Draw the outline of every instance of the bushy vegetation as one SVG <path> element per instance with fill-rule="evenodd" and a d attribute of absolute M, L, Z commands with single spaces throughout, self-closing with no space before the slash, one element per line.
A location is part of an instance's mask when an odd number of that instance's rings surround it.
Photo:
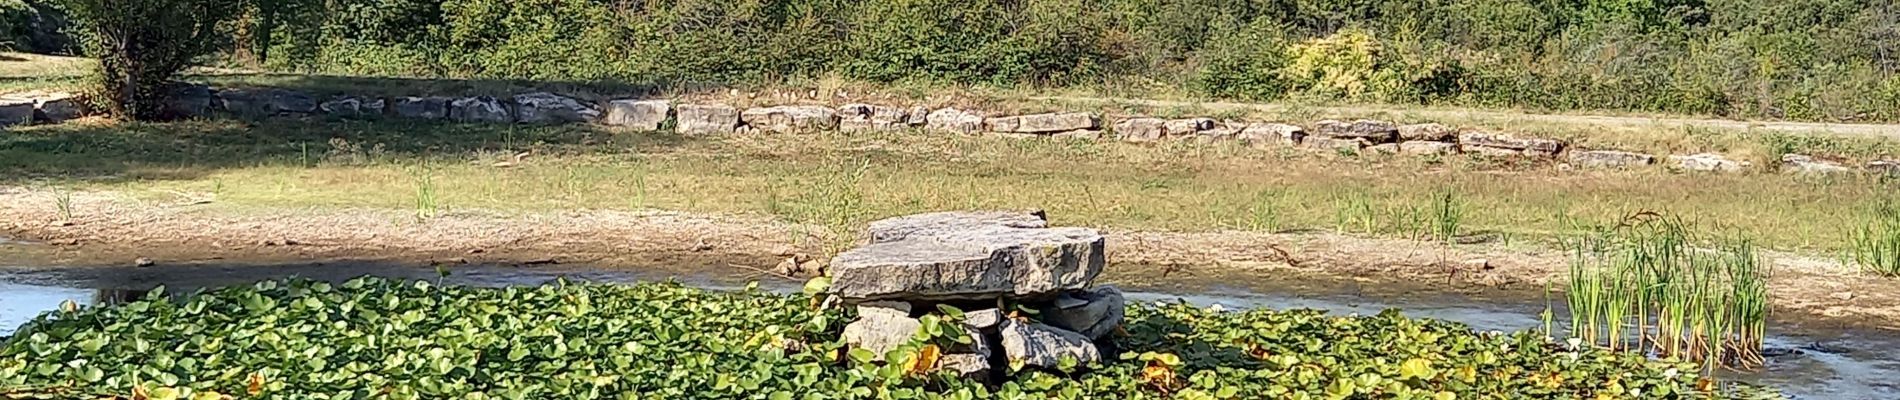
<path fill-rule="evenodd" d="M 1554 109 L 1617 109 L 1809 120 L 1900 120 L 1900 12 L 1879 4 L 1847 0 L 1581 0 L 1577 1 L 1073 0 L 981 1 L 911 0 L 676 0 L 636 2 L 587 0 L 258 0 L 238 26 L 241 61 L 281 70 L 360 74 L 628 82 L 664 84 L 758 82 L 787 78 L 841 76 L 853 79 L 1017 86 L 1080 86 L 1144 92 L 1156 90 L 1249 99 L 1419 103 Z"/>
<path fill-rule="evenodd" d="M 239 2 L 225 0 L 58 0 L 71 16 L 87 53 L 100 59 L 93 96 L 108 114 L 141 119 L 160 118 L 170 93 L 173 76 L 206 55 L 223 48 L 220 26 L 233 18 Z"/>
<path fill-rule="evenodd" d="M 1334 317 L 1311 311 L 1220 312 L 1181 304 L 1131 306 L 1126 334 L 1112 339 L 1122 355 L 1092 370 L 1024 371 L 1000 386 L 924 373 L 902 362 L 880 367 L 861 351 L 844 351 L 839 334 L 848 312 L 814 309 L 810 298 L 757 292 L 717 293 L 664 284 L 621 286 L 561 283 L 502 289 L 434 286 L 428 283 L 362 278 L 337 285 L 308 281 L 268 281 L 171 299 L 159 293 L 124 305 L 93 308 L 67 307 L 31 321 L 0 347 L 0 393 L 75 397 L 214 398 L 221 394 L 252 398 L 423 398 L 508 399 L 685 398 L 858 399 L 862 398 L 1003 399 L 1175 398 L 1184 399 L 1325 398 L 1502 398 L 1683 397 L 1699 393 L 1693 366 L 1649 361 L 1637 354 L 1568 349 L 1531 334 L 1482 334 L 1458 324 L 1404 318 L 1393 311 L 1367 317 Z M 913 355 L 890 354 L 892 360 L 919 359 Z"/>

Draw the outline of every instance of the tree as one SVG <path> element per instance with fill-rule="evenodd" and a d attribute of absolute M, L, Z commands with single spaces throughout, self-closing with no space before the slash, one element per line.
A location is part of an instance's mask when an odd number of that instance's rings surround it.
<path fill-rule="evenodd" d="M 162 117 L 165 101 L 171 93 L 169 80 L 200 57 L 220 49 L 222 38 L 219 25 L 231 19 L 244 2 L 240 0 L 61 0 L 72 17 L 87 54 L 100 59 L 93 95 L 108 114 L 133 119 L 150 119 Z"/>

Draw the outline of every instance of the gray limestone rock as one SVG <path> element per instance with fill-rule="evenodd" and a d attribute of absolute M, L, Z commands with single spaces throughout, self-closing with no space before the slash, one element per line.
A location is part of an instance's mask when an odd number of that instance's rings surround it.
<path fill-rule="evenodd" d="M 1591 150 L 1587 151 L 1573 151 L 1569 153 L 1569 159 L 1572 164 L 1586 168 L 1624 168 L 1650 165 L 1655 163 L 1655 157 L 1647 154 L 1610 150 Z"/>
<path fill-rule="evenodd" d="M 1156 141 L 1166 136 L 1166 120 L 1158 118 L 1142 118 L 1125 119 L 1114 124 L 1112 128 L 1116 134 L 1121 140 L 1131 142 L 1145 142 Z"/>
<path fill-rule="evenodd" d="M 910 317 L 911 308 L 909 304 L 901 302 L 871 302 L 857 305 L 859 316 L 857 320 L 847 325 L 842 333 L 847 345 L 868 350 L 875 354 L 875 360 L 882 360 L 885 353 L 902 345 L 911 339 L 921 327 L 921 321 Z"/>
<path fill-rule="evenodd" d="M 347 96 L 336 98 L 319 104 L 319 111 L 326 115 L 345 118 L 374 118 L 383 115 L 386 107 L 386 101 L 380 98 L 368 98 L 352 96 Z"/>
<path fill-rule="evenodd" d="M 1398 150 L 1400 154 L 1424 156 L 1435 155 L 1445 155 L 1456 154 L 1459 150 L 1457 144 L 1453 143 L 1432 141 L 1406 141 L 1398 144 Z"/>
<path fill-rule="evenodd" d="M 1088 338 L 1078 333 L 1040 324 L 1024 323 L 1006 319 L 1002 324 L 1000 332 L 1001 341 L 1005 357 L 1012 363 L 1019 363 L 1025 366 L 1044 368 L 1057 368 L 1062 358 L 1072 358 L 1081 366 L 1091 365 L 1102 361 L 1101 353 Z"/>
<path fill-rule="evenodd" d="M 396 117 L 408 119 L 423 119 L 430 120 L 447 118 L 448 114 L 448 105 L 452 99 L 445 97 L 434 96 L 430 97 L 403 97 L 394 99 L 390 107 L 390 113 Z"/>
<path fill-rule="evenodd" d="M 1072 113 L 1051 113 L 991 118 L 985 121 L 991 132 L 1041 134 L 1050 134 L 1060 132 L 1095 129 L 1099 127 L 1099 119 L 1092 114 L 1086 113 L 1070 112 Z"/>
<path fill-rule="evenodd" d="M 830 107 L 816 106 L 775 106 L 769 107 L 747 109 L 741 113 L 741 120 L 749 127 L 766 132 L 787 133 L 826 131 L 838 128 L 838 117 L 836 111 Z"/>
<path fill-rule="evenodd" d="M 1039 318 L 1045 324 L 1082 334 L 1092 340 L 1099 339 L 1120 327 L 1125 317 L 1125 300 L 1121 291 L 1113 286 L 1103 286 L 1091 290 L 1065 292 L 1040 310 Z"/>
<path fill-rule="evenodd" d="M 1397 126 L 1389 122 L 1374 120 L 1357 120 L 1349 123 L 1335 120 L 1325 120 L 1315 123 L 1315 129 L 1310 133 L 1314 136 L 1338 139 L 1360 139 L 1366 141 L 1368 145 L 1388 143 L 1397 141 L 1399 134 L 1399 130 Z"/>
<path fill-rule="evenodd" d="M 1671 167 L 1684 170 L 1706 172 L 1743 172 L 1751 163 L 1729 159 L 1721 155 L 1712 153 L 1700 153 L 1691 155 L 1673 155 L 1669 157 Z"/>
<path fill-rule="evenodd" d="M 514 121 L 514 117 L 509 111 L 509 107 L 496 98 L 484 96 L 459 98 L 452 101 L 449 106 L 449 119 L 456 122 L 473 123 L 509 123 Z"/>
<path fill-rule="evenodd" d="M 871 244 L 839 254 L 832 261 L 832 293 L 847 299 L 992 299 L 998 297 L 1023 298 L 1049 297 L 1062 290 L 1087 288 L 1105 264 L 1104 239 L 1097 230 L 1082 228 L 1046 228 L 1046 222 L 1032 213 L 933 213 L 871 223 Z"/>
<path fill-rule="evenodd" d="M 684 104 L 677 107 L 676 114 L 676 130 L 679 134 L 688 135 L 702 135 L 735 133 L 740 124 L 740 113 L 736 108 L 720 104 L 706 105 Z"/>
<path fill-rule="evenodd" d="M 671 102 L 667 100 L 640 100 L 624 99 L 608 101 L 606 109 L 607 111 L 603 123 L 612 126 L 620 126 L 642 131 L 657 131 L 667 119 L 671 111 Z"/>
<path fill-rule="evenodd" d="M 593 106 L 576 99 L 547 92 L 535 92 L 516 95 L 512 99 L 515 106 L 516 121 L 529 124 L 589 123 L 598 120 L 602 114 Z"/>
<path fill-rule="evenodd" d="M 952 108 L 945 108 L 928 113 L 926 117 L 927 121 L 926 126 L 933 130 L 945 131 L 961 133 L 976 133 L 984 130 L 984 117 L 978 114 Z"/>
<path fill-rule="evenodd" d="M 840 131 L 848 132 L 871 131 L 891 131 L 904 129 L 909 127 L 910 112 L 901 108 L 862 104 L 848 104 L 838 108 L 837 113 L 839 120 L 838 126 Z"/>
<path fill-rule="evenodd" d="M 1533 138 L 1522 138 L 1507 134 L 1502 134 L 1482 132 L 1465 132 L 1458 137 L 1458 142 L 1464 152 L 1475 152 L 1481 154 L 1505 156 L 1518 155 L 1540 157 L 1552 157 L 1562 151 L 1564 144 L 1556 140 Z"/>

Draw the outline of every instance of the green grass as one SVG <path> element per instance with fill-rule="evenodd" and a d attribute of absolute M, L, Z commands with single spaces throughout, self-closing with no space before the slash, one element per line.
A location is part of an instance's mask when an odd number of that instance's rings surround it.
<path fill-rule="evenodd" d="M 0 52 L 0 93 L 8 93 L 28 91 L 79 91 L 85 76 L 95 64 L 93 60 L 81 58 L 62 57 L 10 52 Z"/>
<path fill-rule="evenodd" d="M 1102 141 L 1031 141 L 912 132 L 873 134 L 765 135 L 691 138 L 662 133 L 626 133 L 579 126 L 531 127 L 392 122 L 342 122 L 274 120 L 264 122 L 204 121 L 160 124 L 74 124 L 16 129 L 0 134 L 0 184 L 56 184 L 158 197 L 217 191 L 221 207 L 368 207 L 404 209 L 416 206 L 413 166 L 425 161 L 433 172 L 432 197 L 437 207 L 507 211 L 646 208 L 773 215 L 836 229 L 883 217 L 938 209 L 1043 207 L 1062 224 L 1153 230 L 1203 231 L 1223 229 L 1334 229 L 1359 234 L 1408 238 L 1460 232 L 1496 232 L 1520 237 L 1555 238 L 1581 232 L 1574 221 L 1614 220 L 1635 210 L 1667 210 L 1697 223 L 1748 232 L 1773 248 L 1842 251 L 1850 241 L 1846 217 L 1829 210 L 1864 208 L 1893 186 L 1872 176 L 1815 180 L 1790 176 L 1675 174 L 1658 169 L 1578 172 L 1455 156 L 1437 163 L 1402 158 L 1330 159 L 1299 152 L 1249 149 L 1236 144 L 1173 143 L 1149 146 Z"/>
<path fill-rule="evenodd" d="M 1687 224 L 1660 214 L 1637 214 L 1599 236 L 1587 237 L 1575 245 L 1567 295 L 1572 315 L 1572 337 L 1613 349 L 1652 351 L 1663 356 L 1702 362 L 1708 369 L 1722 364 L 1755 367 L 1762 365 L 1761 350 L 1770 303 L 1765 284 L 1769 274 L 1750 241 L 1725 238 L 1704 238 L 1695 235 Z"/>
<path fill-rule="evenodd" d="M 1864 219 L 1852 234 L 1849 261 L 1860 267 L 1864 272 L 1891 277 L 1900 277 L 1900 206 L 1890 201 L 1883 201 L 1871 207 Z"/>

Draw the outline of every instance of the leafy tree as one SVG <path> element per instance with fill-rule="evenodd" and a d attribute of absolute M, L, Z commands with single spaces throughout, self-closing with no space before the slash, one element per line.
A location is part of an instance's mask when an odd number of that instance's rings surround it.
<path fill-rule="evenodd" d="M 136 119 L 150 119 L 162 116 L 171 78 L 201 57 L 219 49 L 222 42 L 220 24 L 230 20 L 241 3 L 230 0 L 61 0 L 78 28 L 87 53 L 100 59 L 95 97 L 109 114 Z"/>

